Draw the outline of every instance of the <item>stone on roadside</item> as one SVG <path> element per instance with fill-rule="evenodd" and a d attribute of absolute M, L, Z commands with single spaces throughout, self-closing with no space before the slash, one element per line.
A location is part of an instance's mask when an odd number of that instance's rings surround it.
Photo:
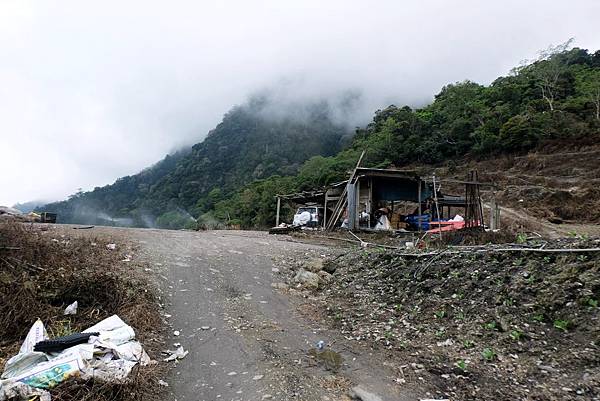
<path fill-rule="evenodd" d="M 317 273 L 324 283 L 328 284 L 329 283 L 333 280 L 333 276 L 329 273 L 323 270 Z"/>
<path fill-rule="evenodd" d="M 271 286 L 273 288 L 281 290 L 285 290 L 289 289 L 289 285 L 285 283 L 279 282 L 275 282 L 277 283 L 272 283 Z"/>
<path fill-rule="evenodd" d="M 324 263 L 323 259 L 317 258 L 313 259 L 310 259 L 304 262 L 304 265 L 305 269 L 311 272 L 315 273 L 323 269 L 324 265 Z"/>
<path fill-rule="evenodd" d="M 350 390 L 349 394 L 351 398 L 355 400 L 368 401 L 382 401 L 382 399 L 378 396 L 374 394 L 369 392 L 362 387 L 360 386 L 355 386 Z"/>
<path fill-rule="evenodd" d="M 304 270 L 305 269 L 299 269 L 294 279 L 294 281 L 299 283 L 306 287 L 311 288 L 318 288 L 320 280 L 320 278 L 318 274 Z"/>

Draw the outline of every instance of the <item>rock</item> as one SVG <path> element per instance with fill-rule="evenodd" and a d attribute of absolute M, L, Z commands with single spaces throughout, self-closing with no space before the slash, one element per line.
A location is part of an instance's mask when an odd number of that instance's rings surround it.
<path fill-rule="evenodd" d="M 305 286 L 311 288 L 318 288 L 320 280 L 320 276 L 315 273 L 307 271 L 303 269 L 299 269 L 293 281 L 300 283 Z"/>
<path fill-rule="evenodd" d="M 286 283 L 278 282 L 276 283 L 272 283 L 271 286 L 273 288 L 281 290 L 285 290 L 289 289 L 289 287 Z"/>
<path fill-rule="evenodd" d="M 355 386 L 350 390 L 349 394 L 352 399 L 364 401 L 382 401 L 382 399 L 378 396 L 365 390 L 365 389 L 360 386 Z"/>
<path fill-rule="evenodd" d="M 304 265 L 305 269 L 311 272 L 315 273 L 323 269 L 324 265 L 324 263 L 323 259 L 315 258 L 317 259 L 311 259 L 305 262 L 304 261 Z"/>
<path fill-rule="evenodd" d="M 324 283 L 328 284 L 329 283 L 333 280 L 333 276 L 329 273 L 323 270 L 322 270 L 317 273 Z"/>

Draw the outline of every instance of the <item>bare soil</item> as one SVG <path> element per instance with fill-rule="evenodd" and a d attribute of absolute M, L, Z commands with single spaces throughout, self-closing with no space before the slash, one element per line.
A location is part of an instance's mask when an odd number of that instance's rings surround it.
<path fill-rule="evenodd" d="M 501 214 L 505 227 L 512 227 L 517 230 L 522 229 L 540 229 L 544 234 L 553 233 L 559 236 L 573 230 L 600 236 L 600 219 L 600 145 L 587 145 L 579 147 L 570 144 L 568 148 L 560 146 L 547 147 L 521 156 L 516 155 L 497 157 L 479 161 L 473 160 L 455 163 L 444 166 L 417 167 L 428 172 L 435 172 L 441 179 L 450 179 L 465 180 L 467 170 L 478 169 L 480 181 L 494 183 L 497 187 L 495 195 L 500 205 L 504 207 Z M 441 184 L 446 191 L 460 194 L 464 192 L 464 186 L 447 182 Z M 490 201 L 491 191 L 486 190 L 483 195 L 485 200 Z"/>
<path fill-rule="evenodd" d="M 327 261 L 327 270 L 334 271 L 332 283 L 320 286 L 317 309 L 326 310 L 329 324 L 338 329 L 348 342 L 367 345 L 393 368 L 403 385 L 420 385 L 438 398 L 465 400 L 594 400 L 600 398 L 600 274 L 600 253 L 573 254 L 542 254 L 507 252 L 493 253 L 480 252 L 440 255 L 424 258 L 400 256 L 397 252 L 379 249 L 361 249 L 344 253 Z M 572 238 L 549 243 L 546 247 L 599 247 L 600 239 Z"/>

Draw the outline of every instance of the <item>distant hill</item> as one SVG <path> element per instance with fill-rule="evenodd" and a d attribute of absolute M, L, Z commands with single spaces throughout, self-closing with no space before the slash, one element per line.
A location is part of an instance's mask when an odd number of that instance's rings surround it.
<path fill-rule="evenodd" d="M 315 155 L 331 156 L 339 152 L 349 140 L 349 132 L 347 128 L 332 121 L 330 106 L 326 101 L 295 105 L 280 110 L 266 95 L 253 98 L 243 105 L 235 107 L 226 114 L 221 122 L 211 131 L 203 141 L 189 148 L 167 156 L 163 160 L 135 175 L 119 178 L 114 184 L 75 194 L 67 200 L 48 204 L 38 209 L 58 213 L 60 223 L 98 224 L 146 227 L 158 226 L 168 228 L 178 228 L 193 220 L 192 216 L 196 216 L 211 208 L 214 201 L 220 200 L 249 182 L 275 175 L 294 175 L 306 160 Z"/>

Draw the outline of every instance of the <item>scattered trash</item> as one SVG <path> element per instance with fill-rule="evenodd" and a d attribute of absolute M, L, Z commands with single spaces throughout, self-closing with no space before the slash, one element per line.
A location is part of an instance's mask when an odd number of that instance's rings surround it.
<path fill-rule="evenodd" d="M 237 375 L 237 372 L 233 371 L 231 372 L 230 373 L 229 371 L 228 376 L 233 376 Z"/>
<path fill-rule="evenodd" d="M 252 379 L 255 381 L 261 380 L 264 376 L 265 375 L 255 375 Z"/>
<path fill-rule="evenodd" d="M 323 350 L 325 346 L 325 342 L 323 340 L 319 340 L 321 341 L 318 341 L 316 346 L 318 350 Z"/>
<path fill-rule="evenodd" d="M 66 336 L 55 338 L 51 340 L 43 340 L 36 343 L 33 350 L 36 352 L 52 353 L 56 353 L 80 344 L 87 343 L 91 336 L 99 336 L 99 332 L 93 332 L 89 333 L 77 333 Z"/>
<path fill-rule="evenodd" d="M 189 352 L 184 350 L 183 347 L 179 346 L 176 351 L 171 351 L 169 350 L 165 352 L 170 354 L 168 357 L 163 360 L 166 362 L 173 361 L 179 359 L 183 359 Z"/>
<path fill-rule="evenodd" d="M 44 390 L 53 388 L 58 384 L 71 378 L 78 377 L 109 382 L 120 382 L 128 376 L 134 366 L 138 364 L 145 366 L 151 362 L 140 343 L 134 340 L 135 335 L 134 330 L 120 319 L 117 315 L 113 315 L 81 333 L 59 341 L 49 339 L 43 323 L 39 319 L 33 324 L 18 353 L 7 361 L 0 384 L 0 401 L 18 397 L 32 398 L 37 396 L 44 401 L 50 401 L 50 394 Z M 40 352 L 36 345 L 45 344 L 75 344 L 59 352 Z M 87 337 L 86 343 L 79 343 L 83 337 Z"/>
<path fill-rule="evenodd" d="M 210 328 L 210 326 L 201 326 L 201 330 L 209 330 Z"/>
<path fill-rule="evenodd" d="M 180 335 L 180 331 L 179 330 L 175 330 L 173 333 L 174 336 L 178 336 Z"/>
<path fill-rule="evenodd" d="M 160 386 L 169 387 L 169 385 L 166 381 L 160 380 L 159 379 L 158 383 Z"/>
<path fill-rule="evenodd" d="M 110 243 L 106 245 L 106 248 L 110 250 L 115 250 L 116 248 L 116 244 L 112 243 Z"/>
<path fill-rule="evenodd" d="M 74 301 L 74 302 L 66 307 L 64 311 L 64 315 L 75 315 L 77 312 L 78 305 L 78 301 Z"/>

